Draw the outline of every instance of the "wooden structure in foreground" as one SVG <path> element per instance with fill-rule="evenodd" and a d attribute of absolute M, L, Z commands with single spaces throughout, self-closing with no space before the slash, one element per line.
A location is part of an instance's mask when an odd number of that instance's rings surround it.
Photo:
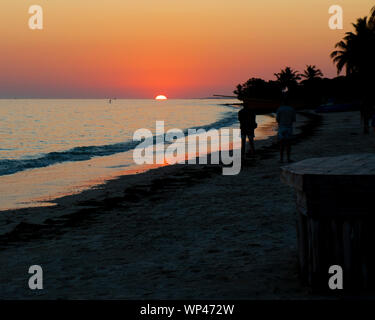
<path fill-rule="evenodd" d="M 302 279 L 314 289 L 321 290 L 328 290 L 329 266 L 338 265 L 343 268 L 343 288 L 352 290 L 375 289 L 375 154 L 355 154 L 336 157 L 317 158 L 309 159 L 281 168 L 281 181 L 295 188 L 298 217 L 297 222 L 298 250 L 299 263 Z"/>

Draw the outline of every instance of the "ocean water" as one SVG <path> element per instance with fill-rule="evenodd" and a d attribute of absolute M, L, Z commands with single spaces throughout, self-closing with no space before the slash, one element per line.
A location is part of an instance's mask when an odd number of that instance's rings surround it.
<path fill-rule="evenodd" d="M 237 127 L 237 107 L 224 105 L 237 102 L 237 100 L 209 99 L 175 100 L 160 101 L 150 100 L 127 100 L 119 99 L 110 101 L 106 100 L 15 100 L 0 100 L 0 210 L 40 205 L 41 201 L 50 200 L 59 196 L 76 193 L 123 174 L 141 172 L 149 168 L 135 165 L 132 156 L 132 150 L 140 143 L 132 140 L 134 132 L 138 129 L 146 128 L 155 134 L 155 121 L 163 119 L 166 131 L 175 127 L 186 131 L 191 128 L 217 129 L 227 127 Z M 270 125 L 273 120 L 266 116 L 258 116 L 257 120 L 259 127 L 256 134 L 258 139 L 264 139 L 273 134 L 271 130 L 262 130 Z"/>

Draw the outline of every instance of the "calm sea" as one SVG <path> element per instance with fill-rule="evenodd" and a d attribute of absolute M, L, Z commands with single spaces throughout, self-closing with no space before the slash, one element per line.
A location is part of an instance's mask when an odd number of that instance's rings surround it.
<path fill-rule="evenodd" d="M 234 100 L 222 100 L 206 99 L 157 101 L 153 100 L 112 100 L 112 104 L 107 100 L 0 100 L 0 210 L 40 205 L 39 201 L 56 198 L 58 196 L 76 193 L 119 175 L 143 171 L 145 168 L 137 168 L 132 159 L 132 151 L 139 143 L 132 140 L 133 134 L 137 129 L 146 128 L 155 133 L 155 120 L 165 120 L 165 130 L 176 128 L 184 130 L 191 128 L 215 129 L 226 127 L 238 127 L 237 120 L 238 107 L 223 105 L 238 102 Z M 271 124 L 272 118 L 259 115 L 257 120 L 260 127 Z M 257 130 L 258 139 L 266 138 L 273 133 L 265 130 Z"/>

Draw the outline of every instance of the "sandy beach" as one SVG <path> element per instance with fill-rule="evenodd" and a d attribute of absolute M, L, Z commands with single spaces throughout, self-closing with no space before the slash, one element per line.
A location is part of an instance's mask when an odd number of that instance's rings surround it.
<path fill-rule="evenodd" d="M 237 176 L 222 176 L 220 166 L 200 165 L 177 165 L 158 168 L 141 174 L 123 177 L 109 182 L 99 188 L 59 199 L 56 207 L 34 208 L 5 212 L 6 222 L 0 235 L 0 258 L 2 265 L 0 276 L 0 299 L 7 299 L 196 299 L 313 299 L 320 298 L 301 285 L 298 276 L 295 222 L 296 213 L 293 190 L 280 182 L 280 167 L 275 139 L 271 138 L 256 145 L 258 153 L 255 158 L 248 161 Z M 318 115 L 307 111 L 298 113 L 296 136 L 292 157 L 295 161 L 316 157 L 375 152 L 375 134 L 363 135 L 358 112 L 350 112 Z M 30 291 L 27 286 L 29 265 L 42 265 L 44 273 L 44 291 Z"/>

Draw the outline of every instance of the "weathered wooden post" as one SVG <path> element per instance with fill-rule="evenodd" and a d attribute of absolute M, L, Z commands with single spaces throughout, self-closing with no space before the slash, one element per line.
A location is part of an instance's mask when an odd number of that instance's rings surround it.
<path fill-rule="evenodd" d="M 315 289 L 322 290 L 328 289 L 329 267 L 333 265 L 340 265 L 343 269 L 344 289 L 359 289 L 374 288 L 375 278 L 375 154 L 355 154 L 342 156 L 307 159 L 281 168 L 281 180 L 296 190 L 297 219 L 298 255 L 302 279 Z"/>

